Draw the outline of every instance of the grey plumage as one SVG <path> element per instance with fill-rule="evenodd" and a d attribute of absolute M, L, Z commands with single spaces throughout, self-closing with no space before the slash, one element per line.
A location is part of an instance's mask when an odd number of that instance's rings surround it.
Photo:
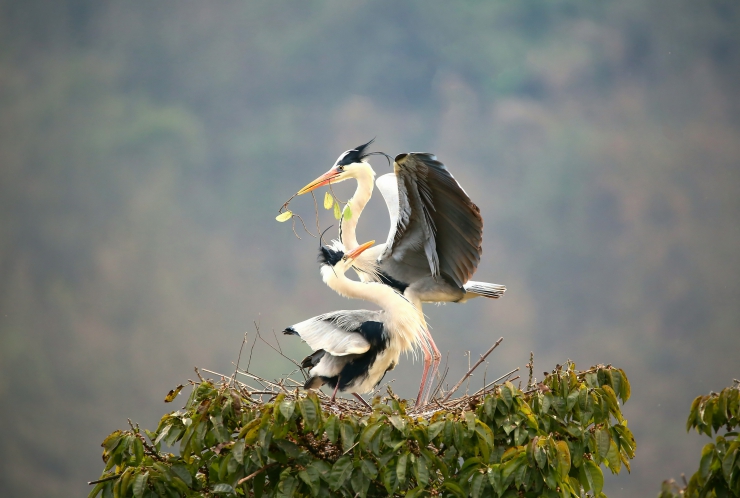
<path fill-rule="evenodd" d="M 301 366 L 311 374 L 303 387 L 315 390 L 325 383 L 342 391 L 369 392 L 379 383 L 386 371 L 394 367 L 398 359 L 399 349 L 390 347 L 390 338 L 384 328 L 385 313 L 381 311 L 357 310 L 344 310 L 324 314 L 301 322 L 285 329 L 284 334 L 298 335 L 315 351 L 302 360 Z"/>
<path fill-rule="evenodd" d="M 391 229 L 383 251 L 378 259 L 379 267 L 382 272 L 399 281 L 410 284 L 412 291 L 424 301 L 458 301 L 465 297 L 466 289 L 465 285 L 477 269 L 482 253 L 482 231 L 483 223 L 480 211 L 446 168 L 432 153 L 408 153 L 397 156 L 394 163 L 394 173 L 381 176 L 376 183 L 387 204 L 391 218 Z"/>

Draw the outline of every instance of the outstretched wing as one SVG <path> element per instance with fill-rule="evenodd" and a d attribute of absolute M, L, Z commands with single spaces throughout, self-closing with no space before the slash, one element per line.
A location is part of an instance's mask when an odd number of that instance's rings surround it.
<path fill-rule="evenodd" d="M 427 153 L 409 153 L 396 156 L 394 166 L 395 175 L 382 175 L 376 183 L 388 206 L 391 217 L 391 227 L 385 249 L 379 260 L 382 269 L 394 277 L 409 283 L 431 274 L 435 279 L 443 274 L 459 287 L 469 280 L 477 268 L 481 257 L 482 231 L 483 222 L 479 210 L 443 164 L 434 155 Z"/>
<path fill-rule="evenodd" d="M 379 320 L 379 312 L 363 310 L 349 310 L 328 313 L 311 318 L 287 328 L 283 333 L 298 335 L 315 351 L 324 350 L 332 355 L 339 356 L 364 353 L 370 349 L 370 343 L 358 332 L 363 322 Z"/>

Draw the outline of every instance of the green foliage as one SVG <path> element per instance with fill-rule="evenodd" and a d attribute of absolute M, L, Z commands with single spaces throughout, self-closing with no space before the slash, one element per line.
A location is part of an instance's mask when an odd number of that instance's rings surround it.
<path fill-rule="evenodd" d="M 721 392 L 697 397 L 692 403 L 687 423 L 687 432 L 693 428 L 698 432 L 711 437 L 716 434 L 715 442 L 706 444 L 702 450 L 699 468 L 689 481 L 685 489 L 678 489 L 673 481 L 664 482 L 659 498 L 670 498 L 675 496 L 696 497 L 740 497 L 740 440 L 736 429 L 740 426 L 740 382 L 733 386 L 725 388 Z M 723 436 L 717 433 L 723 426 L 727 431 Z"/>
<path fill-rule="evenodd" d="M 149 497 L 154 496 L 292 496 L 301 497 L 334 496 L 444 496 L 448 497 L 523 496 L 581 496 L 584 492 L 603 497 L 602 465 L 617 474 L 634 457 L 635 441 L 621 413 L 619 399 L 626 402 L 631 390 L 623 370 L 600 366 L 579 374 L 573 365 L 554 371 L 536 388 L 525 393 L 508 382 L 484 397 L 474 398 L 465 410 L 438 410 L 428 416 L 410 415 L 403 400 L 375 398 L 372 413 L 338 413 L 323 409 L 317 394 L 279 395 L 265 405 L 250 398 L 247 393 L 227 385 L 217 386 L 207 381 L 196 384 L 184 409 L 164 416 L 155 432 L 115 431 L 103 441 L 105 470 L 89 496 Z M 163 451 L 162 445 L 177 449 L 177 455 Z"/>

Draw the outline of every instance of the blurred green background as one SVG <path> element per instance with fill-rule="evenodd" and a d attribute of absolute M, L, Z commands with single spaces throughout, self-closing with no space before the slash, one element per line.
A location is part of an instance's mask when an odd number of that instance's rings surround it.
<path fill-rule="evenodd" d="M 569 358 L 583 368 L 601 361 L 626 369 L 634 392 L 624 411 L 639 443 L 632 474 L 608 479 L 605 490 L 611 498 L 657 495 L 661 480 L 696 470 L 702 438 L 683 429 L 691 399 L 740 378 L 740 194 L 740 5 L 735 1 L 427 1 L 198 2 L 194 1 L 4 0 L 0 2 L 0 428 L 0 488 L 3 496 L 46 497 L 83 496 L 102 469 L 100 441 L 129 417 L 152 429 L 169 406 L 161 402 L 168 389 L 194 376 L 193 365 L 231 373 L 244 332 L 257 320 L 266 334 L 322 312 L 367 306 L 339 298 L 319 282 L 315 238 L 296 239 L 288 225 L 274 222 L 278 206 L 299 188 L 329 168 L 340 153 L 377 135 L 376 151 L 434 151 L 482 210 L 485 222 L 483 258 L 475 278 L 508 285 L 504 299 L 425 308 L 439 348 L 449 355 L 452 383 L 467 369 L 466 351 L 482 352 L 502 334 L 507 339 L 487 364 L 487 378 L 525 364 L 534 350 L 536 377 Z M 388 224 L 384 203 L 377 194 L 362 219 L 358 238 L 385 240 Z M 257 349 L 250 368 L 272 378 L 289 371 L 291 366 L 263 347 Z M 422 366 L 407 359 L 393 374 L 395 391 L 412 398 Z M 313 202 L 301 196 L 290 207 L 312 221 Z M 306 345 L 286 337 L 282 346 L 295 358 L 307 353 Z M 384 159 L 371 161 L 379 175 L 389 170 Z M 348 198 L 355 184 L 346 183 L 336 193 Z M 330 213 L 321 211 L 322 226 L 334 223 Z"/>

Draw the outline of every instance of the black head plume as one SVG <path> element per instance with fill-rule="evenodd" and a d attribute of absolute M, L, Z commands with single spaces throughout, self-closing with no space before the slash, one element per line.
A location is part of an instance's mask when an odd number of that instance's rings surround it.
<path fill-rule="evenodd" d="M 322 232 L 321 233 L 319 237 L 320 247 L 320 249 L 323 244 L 323 235 L 334 225 L 330 225 L 329 227 Z"/>
<path fill-rule="evenodd" d="M 367 148 L 374 142 L 375 138 L 374 138 L 368 142 L 353 149 L 347 151 L 341 155 L 336 164 L 338 166 L 343 166 L 359 162 L 370 154 L 366 152 Z"/>
<path fill-rule="evenodd" d="M 319 252 L 318 258 L 318 262 L 323 265 L 325 264 L 334 267 L 344 256 L 344 252 L 335 250 L 328 246 L 321 246 Z"/>
<path fill-rule="evenodd" d="M 392 160 L 391 156 L 384 152 L 380 151 L 375 151 L 377 152 L 372 152 L 367 154 L 367 156 L 374 155 L 382 155 L 387 159 L 389 167 L 392 166 Z"/>

